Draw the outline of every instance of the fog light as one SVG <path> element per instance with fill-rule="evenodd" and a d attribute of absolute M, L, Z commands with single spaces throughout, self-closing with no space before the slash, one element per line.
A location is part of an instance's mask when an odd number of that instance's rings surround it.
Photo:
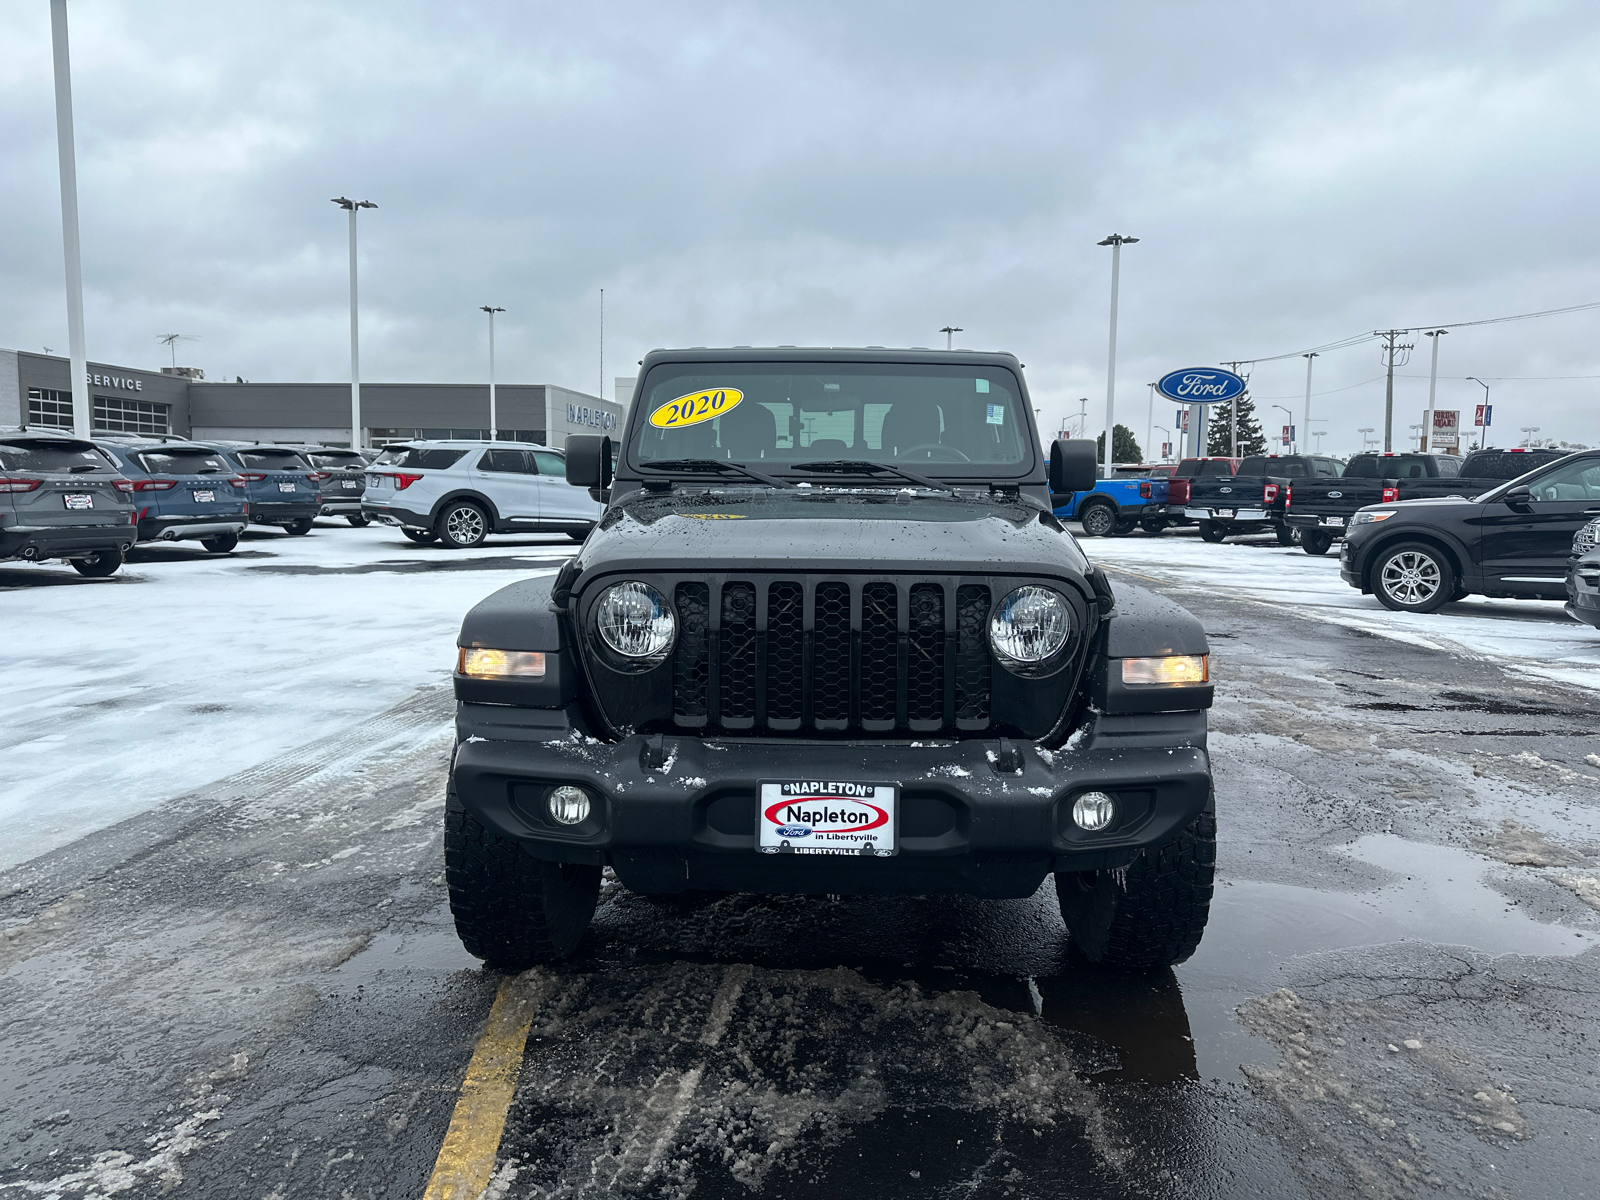
<path fill-rule="evenodd" d="M 588 794 L 581 788 L 570 785 L 564 785 L 553 789 L 549 796 L 547 804 L 551 817 L 557 822 L 564 825 L 576 825 L 587 819 L 591 810 L 591 803 Z"/>
<path fill-rule="evenodd" d="M 1073 805 L 1072 814 L 1074 822 L 1081 828 L 1090 832 L 1096 832 L 1107 828 L 1115 818 L 1116 808 L 1114 799 L 1108 794 L 1101 792 L 1089 792 L 1078 796 Z"/>

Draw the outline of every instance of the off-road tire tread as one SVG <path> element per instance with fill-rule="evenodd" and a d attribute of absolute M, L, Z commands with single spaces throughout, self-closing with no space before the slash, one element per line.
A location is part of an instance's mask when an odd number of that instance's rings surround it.
<path fill-rule="evenodd" d="M 1107 537 L 1114 536 L 1118 518 L 1115 509 L 1106 503 L 1097 501 L 1086 505 L 1080 510 L 1078 515 L 1080 524 L 1087 536 L 1100 536 Z M 1107 524 L 1102 532 L 1095 533 L 1084 518 L 1097 510 L 1103 510 L 1109 519 Z"/>
<path fill-rule="evenodd" d="M 599 890 L 601 867 L 544 862 L 528 855 L 515 843 L 502 838 L 466 811 L 451 788 L 447 793 L 444 842 L 448 893 L 458 935 L 467 951 L 495 969 L 517 972 L 570 957 L 589 922 Z M 582 893 L 593 892 L 586 909 L 580 901 L 577 911 L 550 914 L 547 889 L 558 879 Z"/>
<path fill-rule="evenodd" d="M 1199 534 L 1205 542 L 1214 544 L 1222 542 L 1227 535 L 1226 528 L 1215 522 L 1207 521 L 1200 521 L 1199 526 Z"/>
<path fill-rule="evenodd" d="M 1186 961 L 1201 943 L 1213 894 L 1216 851 L 1216 820 L 1213 802 L 1178 836 L 1158 847 L 1148 849 L 1126 869 L 1124 889 L 1111 872 L 1096 872 L 1099 901 L 1110 900 L 1113 912 L 1104 930 L 1074 930 L 1065 889 L 1079 886 L 1073 874 L 1056 876 L 1063 917 L 1080 951 L 1092 961 L 1129 970 L 1158 970 Z M 1103 910 L 1095 914 L 1101 924 L 1105 918 Z"/>

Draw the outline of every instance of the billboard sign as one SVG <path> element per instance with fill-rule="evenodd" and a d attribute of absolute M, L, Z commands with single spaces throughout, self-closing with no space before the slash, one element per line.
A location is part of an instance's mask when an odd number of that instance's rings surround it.
<path fill-rule="evenodd" d="M 1200 368 L 1196 367 L 1170 372 L 1157 381 L 1157 390 L 1166 397 L 1187 404 L 1212 404 L 1232 399 L 1246 391 L 1246 381 L 1240 376 L 1223 368 Z"/>
<path fill-rule="evenodd" d="M 1429 444 L 1430 448 L 1456 448 L 1459 444 L 1459 410 L 1442 410 L 1436 409 L 1433 414 L 1433 425 L 1432 434 Z"/>

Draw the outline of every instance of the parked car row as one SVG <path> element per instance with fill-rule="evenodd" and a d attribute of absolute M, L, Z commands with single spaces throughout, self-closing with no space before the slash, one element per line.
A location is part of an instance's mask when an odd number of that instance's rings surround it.
<path fill-rule="evenodd" d="M 229 553 L 250 524 L 279 526 L 292 535 L 306 535 L 318 516 L 343 517 L 358 528 L 374 520 L 397 526 L 413 541 L 462 548 L 479 545 L 490 533 L 559 532 L 582 542 L 603 507 L 587 490 L 566 484 L 563 454 L 545 447 L 505 442 L 415 442 L 392 445 L 379 452 L 320 446 L 107 435 L 84 439 L 52 430 L 0 429 L 0 560 L 66 560 L 82 575 L 111 576 L 137 541 L 197 541 L 211 553 Z"/>

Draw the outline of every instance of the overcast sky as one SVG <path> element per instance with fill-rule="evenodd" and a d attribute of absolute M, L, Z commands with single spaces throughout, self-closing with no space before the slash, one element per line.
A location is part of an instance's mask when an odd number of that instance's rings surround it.
<path fill-rule="evenodd" d="M 499 378 L 599 389 L 599 289 L 606 289 L 605 395 L 649 347 L 733 344 L 942 345 L 941 325 L 964 326 L 957 344 L 1017 352 L 1049 429 L 1085 395 L 1093 423 L 1103 416 L 1110 251 L 1095 244 L 1112 231 L 1143 239 L 1124 251 L 1117 411 L 1145 441 L 1148 381 L 1175 367 L 1292 352 L 1374 328 L 1472 320 L 1599 300 L 1600 6 L 1591 1 L 1288 4 L 1265 2 L 695 4 L 340 3 L 71 0 L 89 357 L 151 369 L 169 361 L 157 335 L 187 333 L 178 358 L 218 379 L 348 379 L 346 223 L 330 196 L 375 200 L 360 220 L 364 379 L 468 382 L 486 377 L 485 303 L 500 305 Z M 47 0 L 1 6 L 0 346 L 66 350 Z M 1441 350 L 1440 406 L 1470 409 L 1490 381 L 1501 445 L 1535 424 L 1547 435 L 1600 443 L 1600 310 L 1452 332 Z M 1313 407 L 1329 451 L 1359 449 L 1358 426 L 1382 426 L 1382 368 L 1375 343 L 1318 358 Z M 1294 357 L 1254 369 L 1257 403 L 1301 406 L 1305 361 Z M 1426 338 L 1397 382 L 1396 447 L 1426 404 Z"/>

